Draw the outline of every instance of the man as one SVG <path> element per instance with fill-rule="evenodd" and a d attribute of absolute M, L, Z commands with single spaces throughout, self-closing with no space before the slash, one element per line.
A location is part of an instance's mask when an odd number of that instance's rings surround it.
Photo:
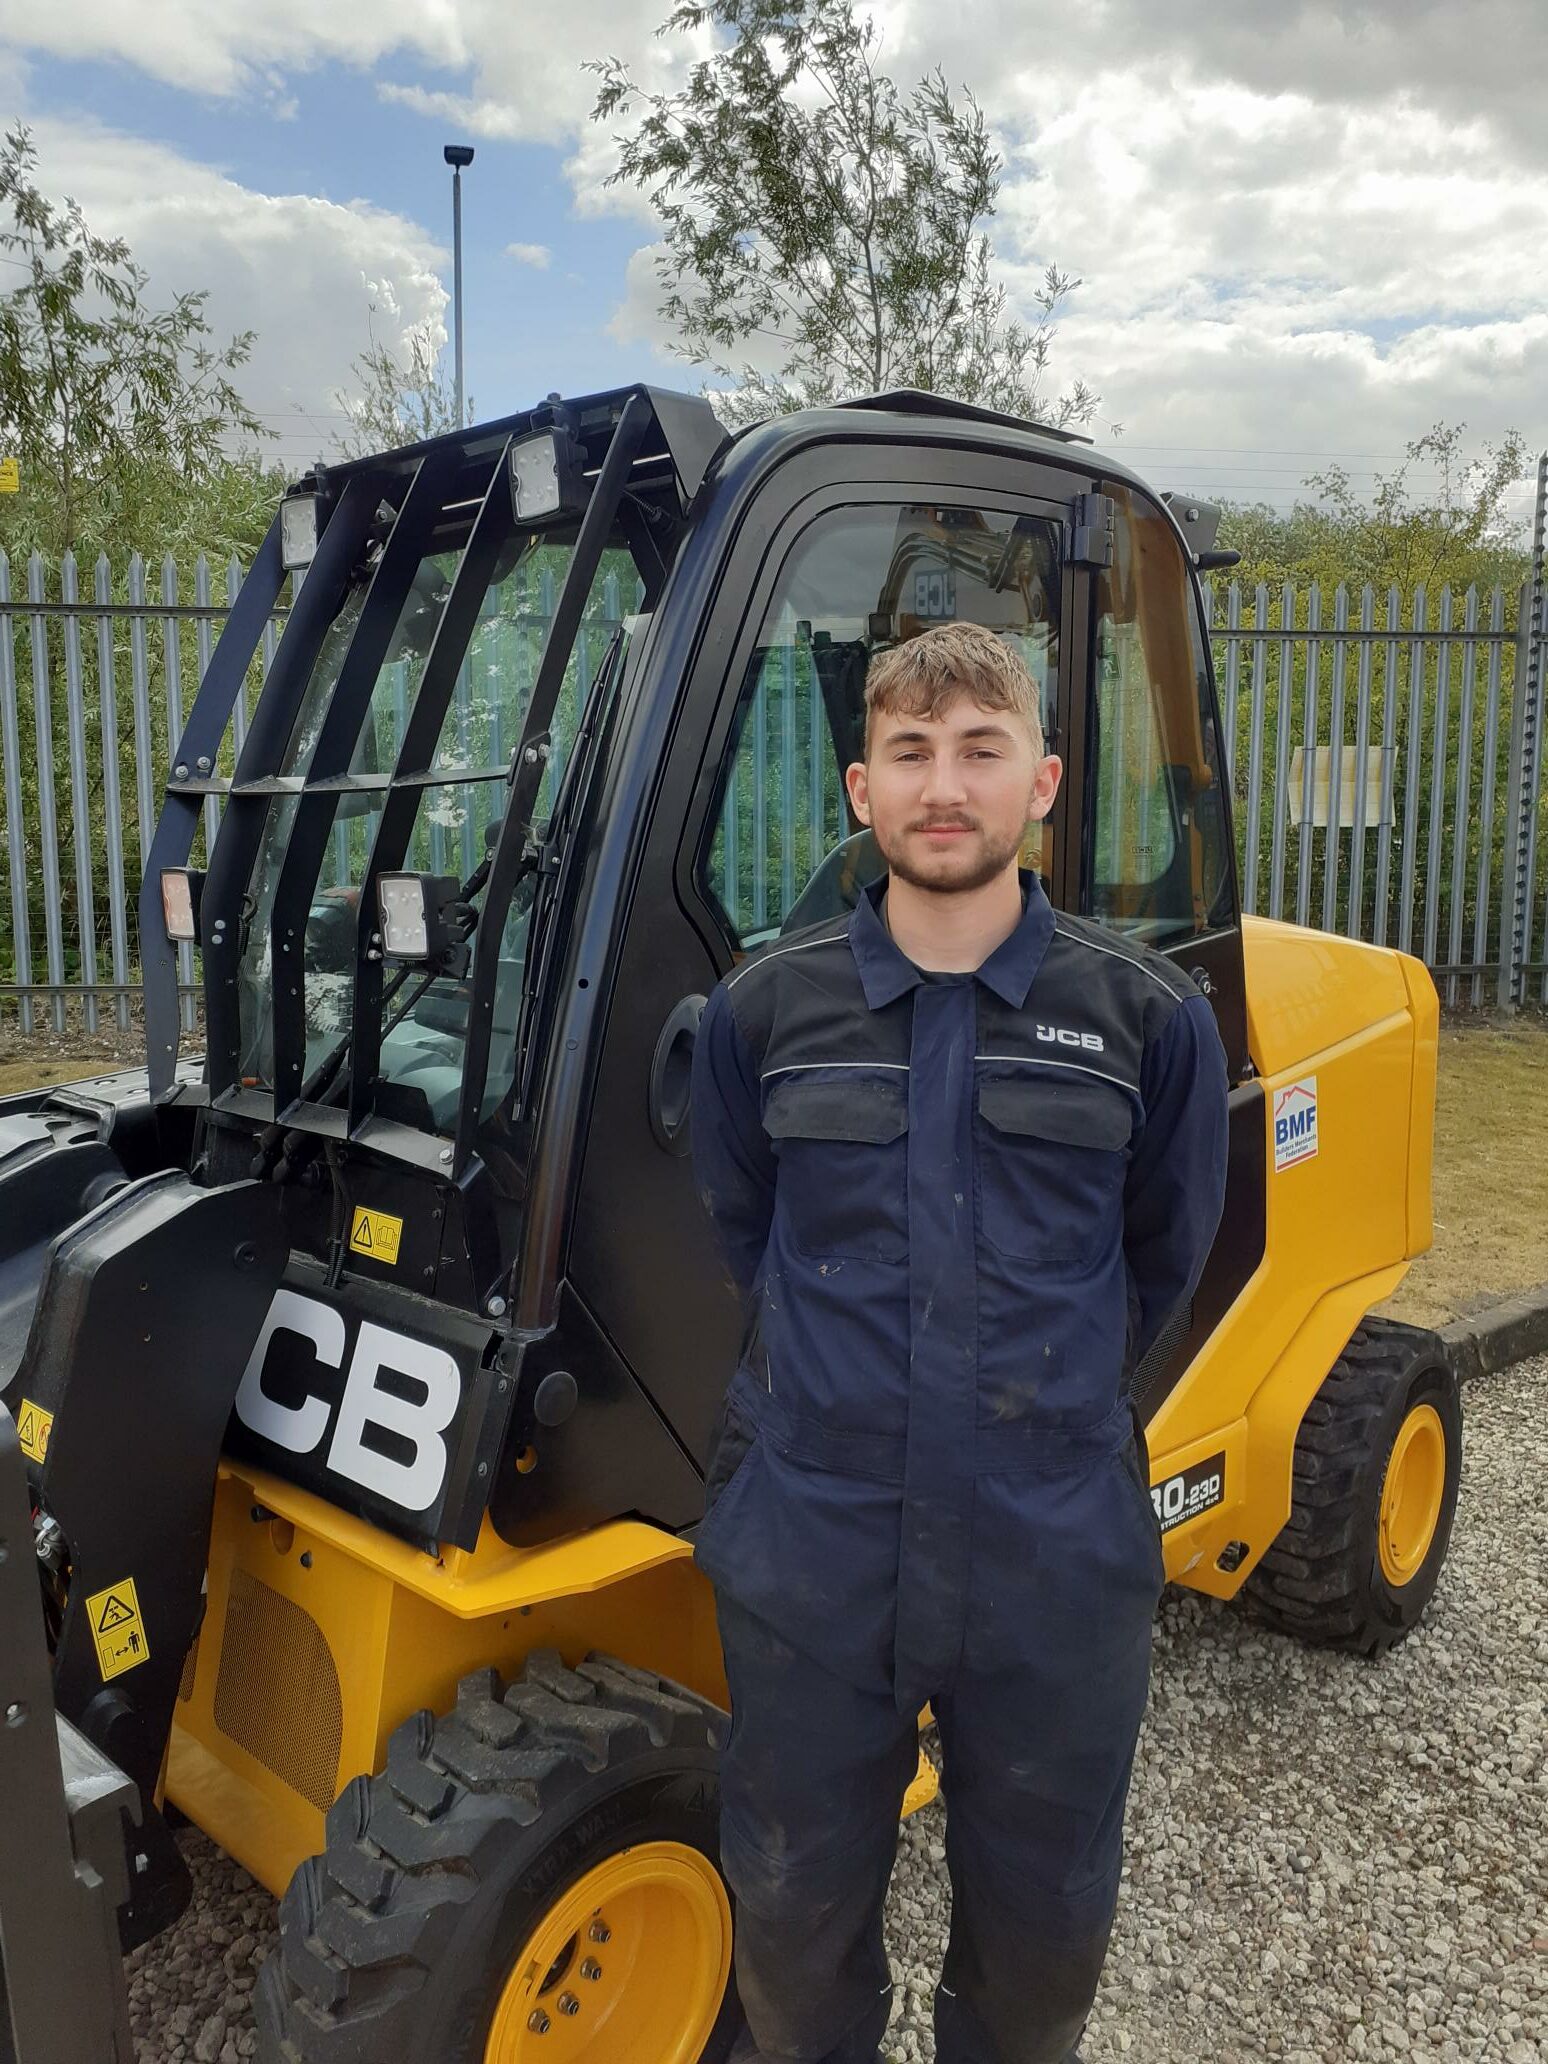
<path fill-rule="evenodd" d="M 972 625 L 943 625 L 877 657 L 867 677 L 865 759 L 845 771 L 850 803 L 888 866 L 848 913 L 772 941 L 716 987 L 701 1019 L 693 1073 L 693 1145 L 699 1186 L 747 1311 L 695 1555 L 714 1584 L 733 1710 L 723 1769 L 722 1852 L 737 1903 L 736 1972 L 754 2048 L 770 2064 L 872 2064 L 890 2014 L 881 1917 L 922 1704 L 931 1700 L 941 1739 L 953 1921 L 934 2009 L 938 2064 L 1066 2064 L 1089 2015 L 1115 1914 L 1126 1791 L 1148 1687 L 1151 1627 L 1165 1572 L 1128 1376 L 1200 1275 L 1222 1210 L 1226 1161 L 1227 1069 L 1209 1005 L 1176 965 L 1095 925 L 1056 913 L 1018 854 L 1029 823 L 1047 817 L 1063 767 L 1044 751 L 1035 686 L 1012 647 Z"/>

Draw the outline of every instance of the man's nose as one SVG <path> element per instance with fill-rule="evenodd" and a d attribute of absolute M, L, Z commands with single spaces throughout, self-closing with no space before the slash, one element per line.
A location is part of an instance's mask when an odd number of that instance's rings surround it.
<path fill-rule="evenodd" d="M 961 772 L 952 759 L 934 759 L 927 768 L 921 795 L 922 802 L 936 808 L 963 803 L 967 791 Z"/>

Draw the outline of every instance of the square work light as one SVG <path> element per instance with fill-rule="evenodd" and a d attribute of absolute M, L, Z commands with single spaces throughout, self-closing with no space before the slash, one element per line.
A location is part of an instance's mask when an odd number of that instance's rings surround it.
<path fill-rule="evenodd" d="M 160 879 L 165 935 L 171 943 L 197 943 L 199 918 L 205 872 L 195 869 L 163 868 Z"/>
<path fill-rule="evenodd" d="M 465 956 L 465 932 L 455 923 L 454 912 L 459 908 L 460 884 L 456 877 L 385 871 L 377 880 L 378 912 L 384 960 L 451 969 Z"/>
<path fill-rule="evenodd" d="M 285 496 L 280 506 L 282 564 L 286 572 L 295 572 L 310 566 L 316 555 L 318 540 L 318 497 L 312 493 Z"/>
<path fill-rule="evenodd" d="M 518 524 L 535 524 L 584 510 L 587 494 L 582 454 L 568 430 L 556 425 L 512 443 L 510 453 L 512 503 Z"/>

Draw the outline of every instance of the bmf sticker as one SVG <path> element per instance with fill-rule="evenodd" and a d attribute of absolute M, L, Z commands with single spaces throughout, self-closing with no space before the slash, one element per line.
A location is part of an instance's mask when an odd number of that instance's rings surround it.
<path fill-rule="evenodd" d="M 1225 1451 L 1221 1451 L 1152 1486 L 1152 1502 L 1163 1533 L 1189 1521 L 1222 1502 L 1226 1459 Z"/>
<path fill-rule="evenodd" d="M 1318 1116 L 1317 1077 L 1313 1075 L 1287 1085 L 1275 1093 L 1273 1102 L 1274 1164 L 1276 1173 L 1316 1155 L 1318 1150 Z"/>

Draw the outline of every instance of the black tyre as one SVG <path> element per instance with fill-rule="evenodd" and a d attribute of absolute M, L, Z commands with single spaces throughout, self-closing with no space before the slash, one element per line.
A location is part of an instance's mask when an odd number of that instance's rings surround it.
<path fill-rule="evenodd" d="M 1294 1449 L 1292 1513 L 1279 1536 L 1246 1581 L 1243 1594 L 1259 1618 L 1309 1643 L 1342 1647 L 1375 1657 L 1410 1633 L 1433 1595 L 1450 1540 L 1463 1451 L 1459 1383 L 1442 1342 L 1432 1332 L 1371 1318 L 1356 1331 L 1305 1412 Z"/>
<path fill-rule="evenodd" d="M 743 2021 L 730 1974 L 731 1910 L 718 1865 L 718 1762 L 726 1716 L 682 1686 L 596 1654 L 572 1670 L 547 1650 L 533 1655 L 508 1689 L 492 1669 L 465 1679 L 450 1715 L 417 1714 L 392 1734 L 384 1773 L 352 1781 L 328 1815 L 326 1851 L 299 1868 L 280 1907 L 280 1942 L 260 1976 L 256 1999 L 260 2057 L 268 2064 L 527 2064 L 538 2057 L 579 2064 L 722 2064 Z"/>

